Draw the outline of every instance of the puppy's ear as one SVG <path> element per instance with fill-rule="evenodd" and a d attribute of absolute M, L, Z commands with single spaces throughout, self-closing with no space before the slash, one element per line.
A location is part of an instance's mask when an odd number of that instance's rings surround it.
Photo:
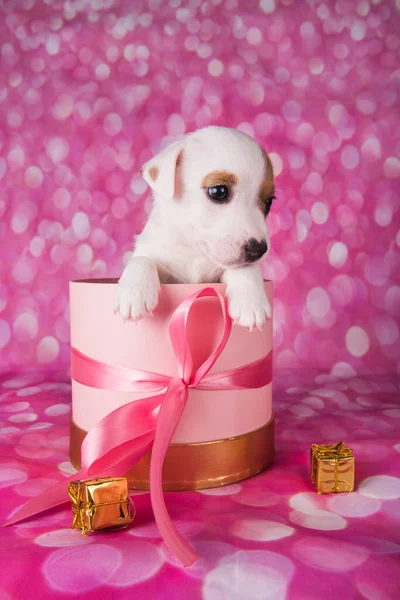
<path fill-rule="evenodd" d="M 176 169 L 179 158 L 184 148 L 184 140 L 180 140 L 169 145 L 154 157 L 144 164 L 141 171 L 142 176 L 155 193 L 168 200 L 172 199 L 176 191 L 175 187 L 176 179 Z"/>

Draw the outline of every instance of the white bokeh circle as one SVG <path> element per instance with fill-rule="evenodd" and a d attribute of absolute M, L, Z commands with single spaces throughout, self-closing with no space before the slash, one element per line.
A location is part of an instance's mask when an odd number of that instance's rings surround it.
<path fill-rule="evenodd" d="M 362 328 L 357 326 L 353 326 L 347 331 L 346 336 L 346 346 L 348 350 L 353 356 L 358 357 L 364 356 L 368 352 L 370 344 L 368 335 L 366 331 Z"/>
<path fill-rule="evenodd" d="M 374 498 L 384 500 L 388 500 L 400 498 L 400 478 L 388 475 L 376 475 L 363 480 L 360 484 L 358 489 L 360 494 Z"/>
<path fill-rule="evenodd" d="M 112 546 L 100 543 L 93 544 L 89 543 L 72 548 L 66 547 L 56 550 L 49 555 L 42 566 L 42 573 L 47 583 L 52 590 L 63 593 L 75 593 L 78 589 L 80 595 L 111 581 L 115 573 L 122 564 L 123 556 L 121 552 Z"/>
<path fill-rule="evenodd" d="M 219 564 L 206 575 L 202 589 L 203 600 L 284 600 L 292 577 L 294 573 L 294 565 L 289 559 L 275 553 L 264 551 L 239 551 L 220 560 Z"/>
<path fill-rule="evenodd" d="M 278 522 L 258 519 L 239 519 L 232 525 L 232 534 L 242 539 L 260 542 L 264 542 L 273 541 L 291 536 L 295 532 L 294 528 Z"/>

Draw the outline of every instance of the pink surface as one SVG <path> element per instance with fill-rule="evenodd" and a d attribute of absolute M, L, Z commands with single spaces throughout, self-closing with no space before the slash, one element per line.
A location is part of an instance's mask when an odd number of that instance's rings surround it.
<path fill-rule="evenodd" d="M 155 315 L 136 324 L 128 321 L 124 323 L 120 316 L 113 313 L 113 301 L 116 284 L 102 283 L 72 282 L 70 286 L 71 294 L 71 343 L 78 350 L 94 359 L 110 364 L 134 368 L 172 376 L 177 376 L 177 365 L 171 345 L 168 328 L 171 315 L 182 301 L 197 290 L 209 286 L 203 285 L 163 285 Z M 173 443 L 185 443 L 216 440 L 240 435 L 259 428 L 272 419 L 271 384 L 260 389 L 223 391 L 191 389 L 186 407 L 173 438 Z M 87 431 L 114 409 L 133 400 L 153 395 L 155 393 L 106 391 L 86 387 L 73 380 L 72 387 L 72 415 L 76 424 Z M 228 343 L 210 373 L 218 372 L 239 367 L 262 358 L 271 352 L 272 345 L 272 324 L 270 320 L 261 331 L 233 327 Z M 196 302 L 189 317 L 188 340 L 193 353 L 194 365 L 197 369 L 217 345 L 222 328 L 222 319 L 218 302 L 214 299 L 203 299 Z M 265 288 L 272 306 L 272 283 L 267 282 Z M 219 284 L 212 287 L 223 293 L 226 286 Z"/>
<path fill-rule="evenodd" d="M 66 508 L 1 531 L 0 542 L 0 599 L 27 599 L 32 597 L 32 585 L 36 599 L 83 597 L 88 600 L 99 598 L 191 600 L 273 599 L 300 600 L 340 598 L 344 600 L 397 600 L 400 595 L 400 548 L 399 385 L 395 378 L 386 376 L 337 378 L 310 371 L 305 377 L 282 370 L 274 379 L 274 407 L 276 414 L 276 461 L 265 473 L 242 483 L 203 492 L 166 494 L 167 508 L 180 532 L 203 557 L 190 569 L 181 569 L 162 543 L 153 520 L 148 493 L 135 497 L 137 519 L 131 528 L 122 532 L 101 533 L 83 538 L 79 531 L 70 530 L 72 513 Z M 35 374 L 2 377 L 0 413 L 2 449 L 0 461 L 1 522 L 28 499 L 72 471 L 68 459 L 68 413 L 70 406 L 70 385 L 58 375 Z M 316 441 L 333 442 L 344 438 L 356 455 L 356 491 L 347 495 L 316 495 L 309 479 L 309 444 Z"/>
<path fill-rule="evenodd" d="M 80 1 L 25 0 L 0 4 L 0 370 L 17 374 L 3 376 L 0 411 L 2 446 L 0 456 L 1 513 L 4 518 L 67 469 L 68 415 L 70 409 L 68 280 L 84 277 L 119 276 L 131 246 L 133 233 L 140 231 L 151 203 L 139 173 L 141 164 L 176 135 L 212 123 L 236 127 L 252 134 L 271 154 L 277 176 L 277 199 L 269 219 L 273 251 L 263 271 L 274 283 L 274 409 L 278 415 L 276 465 L 262 476 L 225 490 L 226 496 L 200 494 L 168 495 L 170 511 L 206 558 L 194 570 L 180 571 L 164 553 L 153 524 L 147 495 L 138 498 L 138 525 L 127 533 L 84 539 L 69 530 L 70 516 L 65 510 L 2 532 L 0 599 L 23 598 L 76 597 L 77 589 L 90 600 L 101 597 L 231 600 L 252 598 L 397 600 L 399 596 L 399 409 L 397 381 L 389 375 L 399 372 L 399 230 L 400 128 L 398 120 L 400 24 L 398 1 L 339 0 L 335 2 L 280 0 L 180 2 L 102 0 Z M 308 481 L 308 444 L 317 441 L 337 441 L 342 437 L 356 451 L 358 492 L 342 497 L 317 497 Z"/>

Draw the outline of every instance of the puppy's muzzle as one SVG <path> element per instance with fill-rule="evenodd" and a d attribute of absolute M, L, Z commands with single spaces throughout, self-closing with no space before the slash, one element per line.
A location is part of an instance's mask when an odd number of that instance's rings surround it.
<path fill-rule="evenodd" d="M 255 262 L 261 258 L 266 252 L 268 248 L 265 239 L 259 242 L 255 238 L 251 238 L 243 245 L 243 255 L 245 262 Z"/>

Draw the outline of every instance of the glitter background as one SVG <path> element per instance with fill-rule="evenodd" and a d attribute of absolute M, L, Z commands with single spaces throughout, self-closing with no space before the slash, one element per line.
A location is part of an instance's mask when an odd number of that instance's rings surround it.
<path fill-rule="evenodd" d="M 158 1 L 119 2 L 112 0 L 43 1 L 25 0 L 19 3 L 3 2 L 0 30 L 0 214 L 1 218 L 0 367 L 15 370 L 41 364 L 52 369 L 69 367 L 68 280 L 81 277 L 119 276 L 128 257 L 134 233 L 141 230 L 151 201 L 139 172 L 141 164 L 175 136 L 212 123 L 239 128 L 253 136 L 270 152 L 277 175 L 278 198 L 269 220 L 273 249 L 264 273 L 275 281 L 275 367 L 315 366 L 337 374 L 394 372 L 398 367 L 400 340 L 396 320 L 400 306 L 398 217 L 400 177 L 399 62 L 399 2 L 338 1 L 333 3 L 280 1 Z"/>
<path fill-rule="evenodd" d="M 0 538 L 0 600 L 31 598 L 33 581 L 36 600 L 61 597 L 181 600 L 331 600 L 397 600 L 400 596 L 399 353 L 399 245 L 400 133 L 399 102 L 400 0 L 245 0 L 134 0 L 19 0 L 0 0 L 0 500 L 1 523 L 26 501 L 72 471 L 68 459 L 68 423 L 70 407 L 68 281 L 73 278 L 119 276 L 129 256 L 133 235 L 141 230 L 152 202 L 139 172 L 141 164 L 176 136 L 212 123 L 238 128 L 255 137 L 271 155 L 277 175 L 278 197 L 268 221 L 274 247 L 264 271 L 274 282 L 276 461 L 264 474 L 241 483 L 202 493 L 167 494 L 168 509 L 181 532 L 203 556 L 191 570 L 180 570 L 157 535 L 147 493 L 136 498 L 138 518 L 129 531 L 84 537 L 70 529 L 71 512 L 66 508 L 2 531 Z M 345 440 L 356 454 L 356 491 L 348 495 L 318 496 L 309 482 L 308 449 L 311 442 Z"/>

